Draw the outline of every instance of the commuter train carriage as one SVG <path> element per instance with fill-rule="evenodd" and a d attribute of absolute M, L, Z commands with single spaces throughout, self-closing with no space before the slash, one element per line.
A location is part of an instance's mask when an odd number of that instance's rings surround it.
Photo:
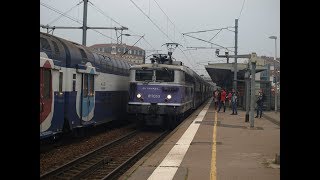
<path fill-rule="evenodd" d="M 128 91 L 129 69 L 131 64 L 127 61 L 108 57 L 101 53 L 92 50 L 82 45 L 59 38 L 55 36 L 40 32 L 40 139 L 48 137 L 54 137 L 63 131 L 82 130 L 86 127 L 100 124 L 115 120 L 122 119 L 126 112 L 126 108 L 128 100 Z"/>
<path fill-rule="evenodd" d="M 199 75 L 179 61 L 171 61 L 166 55 L 156 54 L 151 59 L 151 64 L 134 65 L 130 69 L 129 101 L 127 110 L 129 114 L 138 116 L 137 120 L 140 126 L 160 126 L 172 129 L 184 115 L 188 111 L 195 109 L 211 96 L 213 92 L 213 85 L 203 80 Z"/>

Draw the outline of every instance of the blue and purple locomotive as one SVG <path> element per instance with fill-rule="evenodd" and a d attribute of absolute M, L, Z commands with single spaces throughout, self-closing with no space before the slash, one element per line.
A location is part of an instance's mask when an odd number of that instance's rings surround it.
<path fill-rule="evenodd" d="M 213 85 L 209 83 L 188 67 L 183 65 L 181 61 L 172 61 L 162 54 L 155 54 L 151 60 L 150 64 L 135 65 L 130 68 L 130 73 L 129 80 L 130 84 L 129 91 L 128 113 L 136 115 L 139 124 L 149 126 L 162 126 L 166 128 L 173 128 L 181 119 L 186 113 L 195 109 L 210 97 L 212 96 L 213 90 Z"/>

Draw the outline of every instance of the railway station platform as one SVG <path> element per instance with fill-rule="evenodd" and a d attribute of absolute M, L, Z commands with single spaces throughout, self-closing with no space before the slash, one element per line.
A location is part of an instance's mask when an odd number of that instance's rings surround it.
<path fill-rule="evenodd" d="M 177 127 L 170 134 L 119 178 L 119 179 L 140 180 L 144 179 L 161 180 L 169 179 L 180 180 L 204 180 L 208 179 L 215 180 L 275 180 L 280 179 L 280 165 L 275 163 L 276 154 L 280 154 L 280 112 L 264 112 L 262 118 L 255 118 L 254 127 L 250 129 L 250 124 L 245 121 L 245 111 L 238 110 L 238 115 L 231 115 L 232 112 L 228 107 L 226 111 L 217 113 L 214 109 L 214 104 L 211 99 L 201 106 L 195 111 Z"/>

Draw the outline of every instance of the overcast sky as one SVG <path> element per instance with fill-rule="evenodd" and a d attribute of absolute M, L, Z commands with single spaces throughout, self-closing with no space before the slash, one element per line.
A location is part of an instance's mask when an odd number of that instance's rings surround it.
<path fill-rule="evenodd" d="M 130 30 L 122 32 L 134 35 L 145 35 L 145 40 L 141 39 L 136 45 L 146 50 L 149 56 L 149 50 L 162 50 L 161 53 L 167 53 L 167 49 L 162 44 L 173 41 L 182 45 L 181 49 L 176 49 L 173 54 L 176 59 L 183 62 L 200 74 L 208 75 L 204 67 L 207 63 L 226 62 L 225 59 L 215 57 L 215 49 L 204 49 L 192 50 L 186 47 L 212 47 L 209 43 L 203 42 L 181 34 L 184 33 L 205 30 L 209 30 L 235 26 L 235 19 L 239 19 L 238 26 L 238 54 L 247 54 L 255 51 L 259 57 L 263 55 L 274 57 L 275 51 L 275 41 L 268 36 L 277 36 L 277 57 L 280 57 L 280 0 L 167 0 L 90 0 L 88 7 L 88 16 L 87 25 L 90 27 L 116 27 L 125 26 Z M 55 26 L 68 26 L 77 27 L 81 26 L 83 18 L 83 4 L 82 0 L 40 0 L 40 24 Z M 202 33 L 194 33 L 189 35 L 208 41 L 212 38 L 211 42 L 224 47 L 234 47 L 235 39 L 235 33 L 227 30 L 219 31 L 210 31 Z M 87 47 L 94 44 L 111 43 L 116 43 L 116 35 L 115 30 L 98 30 L 106 36 L 104 36 L 92 30 L 87 30 Z M 82 44 L 82 30 L 76 30 L 56 29 L 53 34 L 60 37 Z M 132 45 L 139 40 L 140 36 L 133 36 L 129 37 L 123 36 L 123 43 Z M 51 9 L 64 13 L 73 19 L 73 21 L 55 12 Z M 220 51 L 223 55 L 225 50 L 220 48 Z M 44 29 L 40 28 L 41 33 L 47 31 Z M 246 59 L 238 59 L 240 63 Z M 137 8 L 139 7 L 145 14 L 144 14 Z M 154 25 L 150 20 L 154 21 Z M 229 62 L 233 62 L 232 58 Z"/>

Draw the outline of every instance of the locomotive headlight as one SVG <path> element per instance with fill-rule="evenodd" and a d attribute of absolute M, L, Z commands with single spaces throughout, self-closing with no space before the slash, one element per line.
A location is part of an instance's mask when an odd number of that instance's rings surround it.
<path fill-rule="evenodd" d="M 173 97 L 170 95 L 171 94 L 167 95 L 167 99 L 169 99 L 169 100 Z"/>
<path fill-rule="evenodd" d="M 139 92 L 137 95 L 137 99 L 138 97 L 140 99 L 142 96 Z"/>

